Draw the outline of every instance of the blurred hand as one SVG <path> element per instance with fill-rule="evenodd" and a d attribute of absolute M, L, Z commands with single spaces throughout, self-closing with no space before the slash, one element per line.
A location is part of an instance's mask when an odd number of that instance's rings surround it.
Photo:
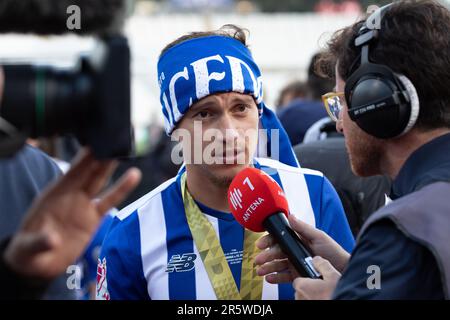
<path fill-rule="evenodd" d="M 4 259 L 11 269 L 21 275 L 38 279 L 49 280 L 65 272 L 67 267 L 75 262 L 88 244 L 99 225 L 103 216 L 109 209 L 118 205 L 139 182 L 141 175 L 140 171 L 136 169 L 129 169 L 116 184 L 107 190 L 102 197 L 96 198 L 105 185 L 117 165 L 116 161 L 101 161 L 94 159 L 91 153 L 87 151 L 82 151 L 70 170 L 35 200 L 18 232 L 14 236 L 5 252 Z"/>
<path fill-rule="evenodd" d="M 257 273 L 260 276 L 266 276 L 266 280 L 270 283 L 292 283 L 299 275 L 294 268 L 271 235 L 266 235 L 259 239 L 256 244 L 259 249 L 264 250 L 255 257 L 255 264 L 259 266 Z M 299 235 L 306 246 L 310 249 L 313 256 L 321 256 L 329 261 L 341 273 L 346 266 L 350 256 L 343 248 L 324 232 L 301 221 L 293 215 L 289 215 L 289 222 L 291 226 Z"/>

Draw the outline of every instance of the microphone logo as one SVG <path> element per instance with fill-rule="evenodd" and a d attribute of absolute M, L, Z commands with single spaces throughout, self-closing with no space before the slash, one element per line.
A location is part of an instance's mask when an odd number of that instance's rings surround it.
<path fill-rule="evenodd" d="M 242 195 L 241 191 L 237 188 L 234 188 L 230 193 L 230 200 L 234 208 L 234 210 L 237 210 L 238 207 L 242 209 Z"/>

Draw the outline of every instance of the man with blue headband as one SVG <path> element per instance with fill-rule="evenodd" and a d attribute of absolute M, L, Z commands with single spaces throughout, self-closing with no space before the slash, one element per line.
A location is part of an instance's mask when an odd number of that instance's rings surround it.
<path fill-rule="evenodd" d="M 257 275 L 253 259 L 258 252 L 254 242 L 263 235 L 245 230 L 230 213 L 227 200 L 227 189 L 234 176 L 246 167 L 253 166 L 270 174 L 282 187 L 288 199 L 291 214 L 324 231 L 349 252 L 353 248 L 354 242 L 338 196 L 328 180 L 319 172 L 300 168 L 285 133 L 274 114 L 263 102 L 261 74 L 246 45 L 246 36 L 241 28 L 226 25 L 217 31 L 192 33 L 176 40 L 163 50 L 158 62 L 158 78 L 161 90 L 160 96 L 167 134 L 180 141 L 184 165 L 178 175 L 127 207 L 118 214 L 105 240 L 98 267 L 97 284 L 97 298 L 102 299 L 183 299 L 187 300 L 218 299 L 294 299 L 294 290 L 290 284 L 272 284 Z M 173 159 L 179 153 L 173 152 Z"/>

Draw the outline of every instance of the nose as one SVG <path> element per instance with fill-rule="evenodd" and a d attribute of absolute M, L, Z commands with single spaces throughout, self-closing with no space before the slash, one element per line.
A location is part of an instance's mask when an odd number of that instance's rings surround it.
<path fill-rule="evenodd" d="M 223 143 L 232 142 L 239 138 L 239 131 L 236 125 L 231 117 L 225 114 L 221 117 L 220 125 L 219 123 L 218 129 L 221 131 L 223 139 Z"/>

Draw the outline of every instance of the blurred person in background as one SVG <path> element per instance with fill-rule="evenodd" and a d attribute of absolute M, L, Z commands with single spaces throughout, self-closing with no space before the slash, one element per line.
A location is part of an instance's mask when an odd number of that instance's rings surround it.
<path fill-rule="evenodd" d="M 302 81 L 293 81 L 287 85 L 282 89 L 276 102 L 276 109 L 278 113 L 294 100 L 300 99 L 299 100 L 303 99 L 307 96 L 308 92 L 308 88 L 306 83 Z"/>
<path fill-rule="evenodd" d="M 41 151 L 27 144 L 19 153 L 8 159 L 0 159 L 0 241 L 7 239 L 17 232 L 23 219 L 31 205 L 34 198 L 42 192 L 46 186 L 62 175 L 56 163 Z M 66 283 L 68 275 L 63 275 L 55 281 L 55 283 L 48 287 L 48 292 L 42 297 L 45 299 L 75 299 L 74 292 L 68 289 Z"/>
<path fill-rule="evenodd" d="M 327 116 L 326 112 L 322 106 L 321 97 L 324 93 L 328 92 L 333 88 L 333 83 L 329 80 L 317 76 L 314 71 L 314 64 L 318 56 L 317 54 L 312 57 L 308 68 L 307 91 L 305 98 L 296 99 L 292 101 L 277 114 L 288 135 L 293 146 L 303 142 L 304 136 L 307 130 L 317 121 Z"/>
<path fill-rule="evenodd" d="M 61 170 L 54 161 L 41 151 L 30 145 L 25 145 L 21 151 L 9 158 L 0 158 L 0 242 L 4 241 L 17 232 L 23 219 L 31 205 L 33 200 L 42 192 L 46 186 L 61 176 Z M 48 286 L 47 291 L 42 297 L 44 299 L 75 299 L 74 292 L 68 289 L 66 283 L 69 275 L 63 275 Z M 1 97 L 3 92 L 4 78 L 2 69 L 0 67 L 0 109 L 1 107 Z"/>

